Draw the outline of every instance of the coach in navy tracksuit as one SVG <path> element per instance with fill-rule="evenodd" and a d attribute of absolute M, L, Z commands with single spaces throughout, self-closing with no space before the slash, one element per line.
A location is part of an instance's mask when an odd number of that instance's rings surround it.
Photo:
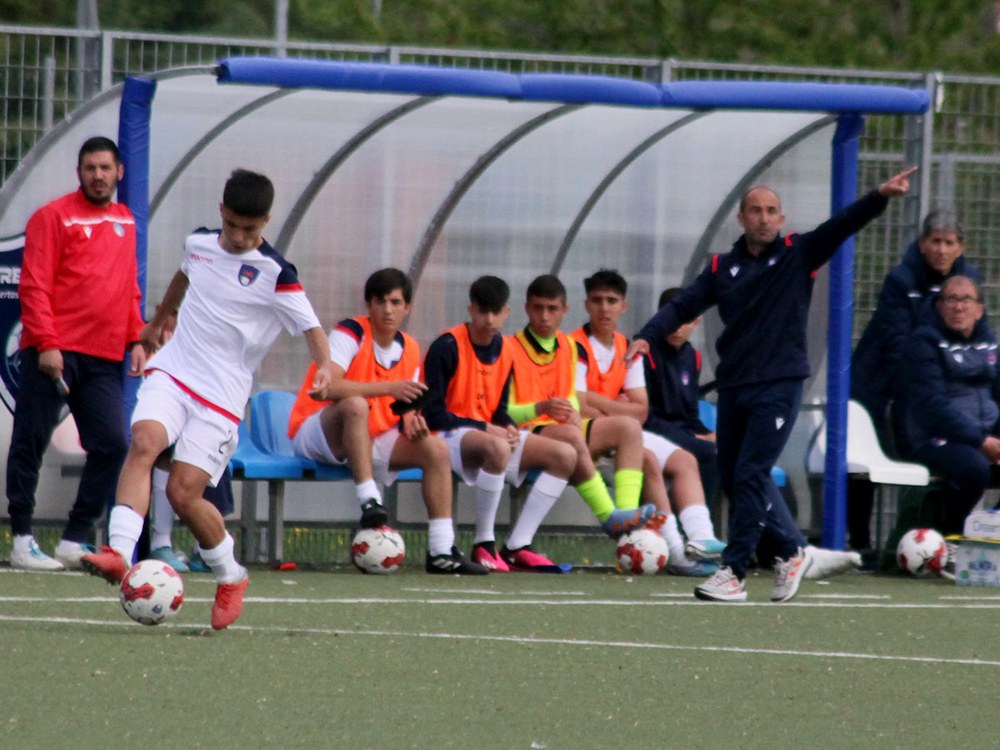
<path fill-rule="evenodd" d="M 901 262 L 885 278 L 875 310 L 854 351 L 851 364 L 851 397 L 863 405 L 869 413 L 885 448 L 891 447 L 887 415 L 890 404 L 902 396 L 902 383 L 899 364 L 906 342 L 921 322 L 929 299 L 940 291 L 941 285 L 950 276 L 967 275 L 979 283 L 981 274 L 963 256 L 965 245 L 964 229 L 958 216 L 952 210 L 936 210 L 925 216 L 920 237 L 910 245 Z M 852 547 L 859 549 L 870 547 L 869 528 L 874 496 L 872 484 L 866 480 L 850 480 L 848 491 L 848 530 Z"/>
<path fill-rule="evenodd" d="M 900 361 L 906 398 L 900 434 L 900 449 L 905 457 L 925 465 L 934 473 L 946 477 L 947 484 L 939 514 L 940 531 L 944 534 L 962 534 L 965 518 L 982 496 L 990 481 L 992 468 L 1000 459 L 1000 438 L 996 437 L 1000 415 L 1000 381 L 997 364 L 997 340 L 986 323 L 978 285 L 968 276 L 955 276 L 945 281 L 925 324 L 921 325 L 908 341 Z"/>
<path fill-rule="evenodd" d="M 694 590 L 699 598 L 720 601 L 742 601 L 747 598 L 743 582 L 754 551 L 763 534 L 770 535 L 779 554 L 771 600 L 784 602 L 794 596 L 811 563 L 810 553 L 801 547 L 791 516 L 769 473 L 786 443 L 799 408 L 804 380 L 809 375 L 806 328 L 815 271 L 830 259 L 842 242 L 884 211 L 889 198 L 906 194 L 913 168 L 897 175 L 805 235 L 780 236 L 784 220 L 779 197 L 768 187 L 751 188 L 742 198 L 737 218 L 744 232 L 727 254 L 714 256 L 705 270 L 676 298 L 663 308 L 639 331 L 626 356 L 647 352 L 650 344 L 717 304 L 724 328 L 716 344 L 720 360 L 716 373 L 719 386 L 717 442 L 721 484 L 731 502 L 729 540 L 718 572 Z"/>

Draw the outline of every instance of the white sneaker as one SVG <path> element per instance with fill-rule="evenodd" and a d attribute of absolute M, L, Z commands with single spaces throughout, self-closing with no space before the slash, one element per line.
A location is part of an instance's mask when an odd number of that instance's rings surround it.
<path fill-rule="evenodd" d="M 64 565 L 41 551 L 33 537 L 28 537 L 26 544 L 16 540 L 11 555 L 11 568 L 35 571 L 53 571 L 64 570 Z"/>
<path fill-rule="evenodd" d="M 806 548 L 799 548 L 796 554 L 787 560 L 775 558 L 775 578 L 770 601 L 777 602 L 786 602 L 795 596 L 802 581 L 812 565 L 812 554 L 807 546 Z"/>
<path fill-rule="evenodd" d="M 862 563 L 861 555 L 855 551 L 840 551 L 817 547 L 810 544 L 807 548 L 813 561 L 811 566 L 803 577 L 807 579 L 820 579 L 838 575 L 860 567 Z"/>
<path fill-rule="evenodd" d="M 86 553 L 91 553 L 96 550 L 90 545 L 70 541 L 62 539 L 57 546 L 54 552 L 54 558 L 64 566 L 67 570 L 77 570 L 82 569 L 80 562 L 81 556 Z"/>
<path fill-rule="evenodd" d="M 722 566 L 708 579 L 694 589 L 695 598 L 707 601 L 736 602 L 746 601 L 747 596 L 743 582 L 735 575 L 730 567 Z"/>

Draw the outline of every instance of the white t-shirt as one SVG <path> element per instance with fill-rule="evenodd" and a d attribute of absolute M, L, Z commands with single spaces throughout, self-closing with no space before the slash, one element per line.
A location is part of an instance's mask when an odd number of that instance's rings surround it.
<path fill-rule="evenodd" d="M 586 381 L 589 366 L 596 366 L 601 373 L 606 373 L 611 367 L 616 355 L 614 347 L 608 347 L 593 336 L 589 336 L 588 340 L 596 361 L 592 363 L 579 362 L 576 373 L 576 387 L 578 392 L 587 392 Z M 646 388 L 644 369 L 638 356 L 631 361 L 627 364 L 625 380 L 623 386 L 623 390 L 629 390 L 637 388 Z"/>
<path fill-rule="evenodd" d="M 184 249 L 185 255 L 181 270 L 190 282 L 180 311 L 175 336 L 150 360 L 150 367 L 166 372 L 197 397 L 240 418 L 251 391 L 253 374 L 283 327 L 295 336 L 321 325 L 297 277 L 294 267 L 265 242 L 260 248 L 239 254 L 228 253 L 219 245 L 219 231 L 199 231 L 186 238 Z"/>

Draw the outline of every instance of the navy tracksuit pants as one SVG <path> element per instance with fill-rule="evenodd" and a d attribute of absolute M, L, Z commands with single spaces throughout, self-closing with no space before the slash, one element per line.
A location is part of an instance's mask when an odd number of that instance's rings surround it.
<path fill-rule="evenodd" d="M 113 497 L 119 473 L 127 452 L 123 397 L 123 363 L 73 352 L 63 352 L 65 380 L 71 393 L 66 401 L 78 427 L 82 447 L 87 454 L 77 494 L 63 538 L 75 542 L 87 542 L 97 521 Z M 43 456 L 61 416 L 64 403 L 52 380 L 38 369 L 38 351 L 30 348 L 20 352 L 20 379 L 7 467 L 7 495 L 13 535 L 31 534 L 36 493 Z"/>
<path fill-rule="evenodd" d="M 944 490 L 931 490 L 924 502 L 931 508 L 933 525 L 944 534 L 962 534 L 965 519 L 990 485 L 992 466 L 979 449 L 969 445 L 950 442 L 941 445 L 927 445 L 914 451 L 907 457 L 928 467 L 932 473 L 942 475 L 948 484 Z"/>
<path fill-rule="evenodd" d="M 730 515 L 727 546 L 722 557 L 723 564 L 729 566 L 740 579 L 744 578 L 761 538 L 783 559 L 794 556 L 802 542 L 802 537 L 783 498 L 771 477 L 771 472 L 786 444 L 799 411 L 803 386 L 801 379 L 785 379 L 763 383 L 720 389 L 718 400 L 717 445 L 721 487 L 730 500 Z"/>

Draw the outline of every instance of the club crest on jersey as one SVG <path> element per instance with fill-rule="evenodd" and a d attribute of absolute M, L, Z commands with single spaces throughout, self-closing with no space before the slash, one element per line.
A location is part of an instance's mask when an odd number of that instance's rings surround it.
<path fill-rule="evenodd" d="M 781 430 L 785 423 L 785 419 L 782 417 L 776 417 L 775 422 L 776 430 Z"/>
<path fill-rule="evenodd" d="M 124 237 L 126 233 L 125 227 L 121 224 L 116 221 L 113 225 L 113 230 L 118 237 Z"/>
<path fill-rule="evenodd" d="M 739 266 L 738 266 L 733 265 L 729 270 L 730 273 L 732 277 L 734 277 L 738 274 L 740 270 Z"/>
<path fill-rule="evenodd" d="M 260 270 L 252 266 L 243 263 L 239 271 L 238 278 L 241 285 L 245 287 L 254 283 L 260 275 Z"/>
<path fill-rule="evenodd" d="M 690 374 L 686 371 L 681 372 L 681 381 L 684 386 L 688 386 L 690 382 Z"/>

